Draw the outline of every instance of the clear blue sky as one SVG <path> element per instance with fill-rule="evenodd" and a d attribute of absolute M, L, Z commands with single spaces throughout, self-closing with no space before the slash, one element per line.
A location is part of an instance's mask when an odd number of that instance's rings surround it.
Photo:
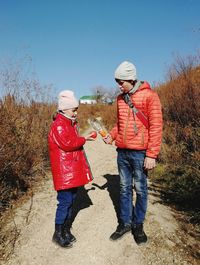
<path fill-rule="evenodd" d="M 200 0 L 97 0 L 0 0 L 0 58 L 11 57 L 16 58 L 28 53 L 32 58 L 32 67 L 41 83 L 42 84 L 53 84 L 57 91 L 65 89 L 73 89 L 78 97 L 91 94 L 92 88 L 99 86 L 111 88 L 116 86 L 113 77 L 113 73 L 118 64 L 125 60 L 131 60 L 136 66 L 139 80 L 148 80 L 151 83 L 164 81 L 167 68 L 174 60 L 173 54 L 178 54 L 182 56 L 195 55 L 200 48 Z"/>

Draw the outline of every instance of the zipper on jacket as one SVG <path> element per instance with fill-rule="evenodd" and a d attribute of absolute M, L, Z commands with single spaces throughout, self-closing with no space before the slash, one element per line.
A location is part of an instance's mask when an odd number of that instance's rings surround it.
<path fill-rule="evenodd" d="M 127 130 L 129 120 L 130 116 L 130 108 L 128 108 L 128 117 L 125 125 L 124 134 L 124 144 L 126 144 Z"/>

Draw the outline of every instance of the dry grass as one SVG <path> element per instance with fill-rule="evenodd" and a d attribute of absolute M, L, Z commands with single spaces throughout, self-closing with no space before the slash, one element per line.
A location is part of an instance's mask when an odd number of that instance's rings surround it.
<path fill-rule="evenodd" d="M 91 118 L 95 118 L 100 117 L 102 118 L 102 122 L 107 130 L 109 131 L 113 126 L 116 122 L 117 117 L 116 110 L 116 103 L 112 104 L 114 105 L 97 104 L 93 105 L 80 105 L 78 112 L 78 119 L 80 127 L 81 130 L 85 130 L 88 126 L 88 119 Z"/>
<path fill-rule="evenodd" d="M 198 57 L 190 57 L 184 59 L 178 58 L 169 72 L 168 81 L 157 88 L 162 102 L 164 118 L 164 130 L 162 150 L 160 158 L 161 161 L 164 166 L 164 170 L 156 169 L 152 179 L 162 188 L 164 197 L 168 201 L 173 202 L 179 209 L 183 209 L 188 212 L 191 217 L 191 221 L 198 224 L 200 221 L 200 209 L 199 205 L 200 197 L 200 155 L 199 151 L 200 141 L 200 85 L 200 63 Z"/>
<path fill-rule="evenodd" d="M 34 182 L 37 175 L 33 173 L 42 168 L 46 163 L 48 155 L 47 146 L 47 135 L 49 128 L 52 107 L 50 105 L 33 102 L 29 106 L 19 103 L 17 103 L 14 96 L 8 95 L 0 102 L 0 113 L 1 117 L 0 124 L 0 147 L 1 145 L 0 154 L 0 183 L 1 193 L 0 198 L 2 206 L 9 204 L 9 201 L 18 198 L 20 194 L 26 192 L 28 188 L 32 185 L 31 182 Z"/>

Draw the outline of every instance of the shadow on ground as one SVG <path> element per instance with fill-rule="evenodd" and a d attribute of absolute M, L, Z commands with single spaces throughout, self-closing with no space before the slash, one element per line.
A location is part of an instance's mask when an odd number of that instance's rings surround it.
<path fill-rule="evenodd" d="M 116 214 L 119 223 L 119 175 L 113 175 L 107 174 L 103 176 L 107 181 L 104 185 L 100 186 L 98 184 L 94 183 L 92 185 L 100 189 L 101 190 L 105 190 L 106 188 L 108 192 L 113 204 Z"/>
<path fill-rule="evenodd" d="M 94 190 L 95 190 L 95 187 L 93 187 L 89 189 L 85 189 L 85 187 L 83 186 L 81 187 L 79 187 L 78 191 L 77 196 L 74 202 L 72 211 L 72 215 L 71 219 L 72 223 L 73 223 L 76 217 L 80 210 L 90 207 L 93 204 L 88 194 L 89 191 Z"/>

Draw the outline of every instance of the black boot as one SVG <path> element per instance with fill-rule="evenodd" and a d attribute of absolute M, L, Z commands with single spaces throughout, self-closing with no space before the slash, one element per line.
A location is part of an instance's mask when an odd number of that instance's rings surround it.
<path fill-rule="evenodd" d="M 147 236 L 144 231 L 143 229 L 143 225 L 142 223 L 140 224 L 134 224 L 132 228 L 132 231 L 135 241 L 138 245 L 141 244 L 146 243 L 147 241 Z"/>
<path fill-rule="evenodd" d="M 63 234 L 63 225 L 61 224 L 56 224 L 55 227 L 55 231 L 53 236 L 52 241 L 58 244 L 59 246 L 67 248 L 72 247 L 72 243 L 70 242 L 69 238 L 64 237 Z"/>
<path fill-rule="evenodd" d="M 123 235 L 131 231 L 131 225 L 129 224 L 123 225 L 125 224 L 119 224 L 117 227 L 116 231 L 110 236 L 110 239 L 114 241 L 122 238 Z"/>
<path fill-rule="evenodd" d="M 71 233 L 70 228 L 71 230 L 71 222 L 70 220 L 66 220 L 64 223 L 63 228 L 63 237 L 69 238 L 67 239 L 71 242 L 76 242 L 76 240 L 75 236 Z"/>

